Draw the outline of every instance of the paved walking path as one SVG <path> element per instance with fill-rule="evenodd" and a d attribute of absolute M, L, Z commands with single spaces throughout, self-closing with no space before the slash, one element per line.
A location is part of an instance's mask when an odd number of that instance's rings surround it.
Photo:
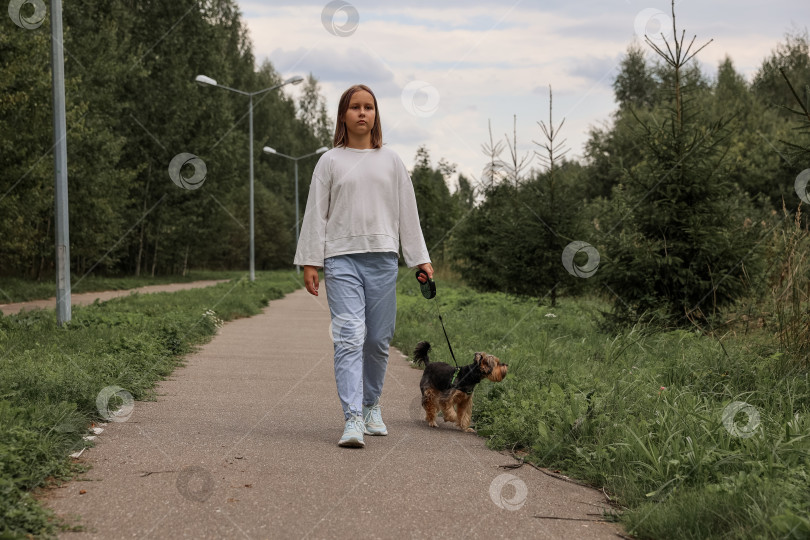
<path fill-rule="evenodd" d="M 60 538 L 285 538 L 618 538 L 619 525 L 599 521 L 602 508 L 609 508 L 600 492 L 552 477 L 527 465 L 512 470 L 499 467 L 516 463 L 510 456 L 487 449 L 481 437 L 461 432 L 448 424 L 434 430 L 425 424 L 419 402 L 420 371 L 412 368 L 398 350 L 392 349 L 382 402 L 388 437 L 367 437 L 365 449 L 347 449 L 336 446 L 343 429 L 343 417 L 335 387 L 328 311 L 323 286 L 317 299 L 301 290 L 271 302 L 261 315 L 229 322 L 212 341 L 187 359 L 187 364 L 158 386 L 157 402 L 136 402 L 127 421 L 109 423 L 95 445 L 79 458 L 93 468 L 78 479 L 46 492 L 44 503 L 62 516 L 80 515 L 85 532 L 63 532 Z"/>
<path fill-rule="evenodd" d="M 129 289 L 71 294 L 71 306 L 92 304 L 95 300 L 106 301 L 111 299 L 136 293 L 174 292 L 187 289 L 209 287 L 229 280 L 202 280 L 192 282 L 156 285 L 151 285 L 133 289 Z M 48 299 L 6 304 L 0 304 L 0 311 L 5 315 L 16 314 L 23 310 L 42 309 L 55 309 L 56 303 L 56 297 Z"/>

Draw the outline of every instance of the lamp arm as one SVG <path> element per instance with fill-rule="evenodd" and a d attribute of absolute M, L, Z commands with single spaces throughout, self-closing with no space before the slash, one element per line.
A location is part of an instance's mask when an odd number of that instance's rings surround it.
<path fill-rule="evenodd" d="M 283 86 L 288 83 L 284 82 L 255 92 L 250 93 L 250 95 L 254 95 L 253 96 L 261 94 L 274 90 Z"/>
<path fill-rule="evenodd" d="M 249 96 L 252 95 L 248 92 L 225 86 L 220 84 L 217 84 L 213 86 L 220 88 L 235 92 L 244 95 Z"/>

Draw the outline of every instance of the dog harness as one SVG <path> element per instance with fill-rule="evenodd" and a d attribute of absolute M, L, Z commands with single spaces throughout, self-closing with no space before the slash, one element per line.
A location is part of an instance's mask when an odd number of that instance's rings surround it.
<path fill-rule="evenodd" d="M 452 377 L 450 383 L 451 388 L 454 387 L 460 390 L 456 385 L 456 381 L 457 377 L 460 372 L 461 368 L 457 367 L 454 372 Z M 468 391 L 464 390 L 463 390 L 467 395 L 471 395 L 473 393 L 474 389 L 473 387 L 473 389 Z"/>

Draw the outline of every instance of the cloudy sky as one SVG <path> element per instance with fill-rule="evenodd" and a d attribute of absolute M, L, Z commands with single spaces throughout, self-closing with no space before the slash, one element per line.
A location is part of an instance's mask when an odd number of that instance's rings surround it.
<path fill-rule="evenodd" d="M 581 157 L 589 128 L 606 122 L 615 108 L 611 86 L 620 60 L 628 45 L 642 36 L 671 32 L 670 0 L 582 0 L 426 1 L 376 2 L 368 0 L 239 0 L 259 62 L 269 59 L 282 77 L 311 73 L 320 81 L 330 115 L 334 119 L 340 93 L 353 83 L 366 83 L 377 94 L 385 143 L 398 152 L 410 169 L 418 145 L 426 145 L 435 163 L 444 157 L 466 175 L 479 179 L 486 160 L 480 146 L 489 140 L 488 122 L 497 141 L 512 135 L 515 114 L 519 154 L 532 154 L 543 135 L 537 122 L 549 120 L 549 85 L 553 87 L 555 124 L 566 118 L 561 137 L 566 138 L 570 157 Z M 677 25 L 699 44 L 714 39 L 698 56 L 705 73 L 714 76 L 718 62 L 728 55 L 748 80 L 787 32 L 805 31 L 810 19 L 810 3 L 806 0 L 681 0 L 676 3 Z M 295 86 L 287 92 L 296 96 Z"/>

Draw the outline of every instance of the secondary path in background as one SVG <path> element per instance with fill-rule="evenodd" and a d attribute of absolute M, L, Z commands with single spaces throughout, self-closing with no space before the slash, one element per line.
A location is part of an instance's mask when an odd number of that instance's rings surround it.
<path fill-rule="evenodd" d="M 413 369 L 399 351 L 392 349 L 381 405 L 389 436 L 367 437 L 365 449 L 347 449 L 336 446 L 344 425 L 333 374 L 333 351 L 324 286 L 320 297 L 314 297 L 302 290 L 270 303 L 261 315 L 230 322 L 167 380 L 158 384 L 156 402 L 136 402 L 128 420 L 107 424 L 95 443 L 79 459 L 93 467 L 78 479 L 45 492 L 44 503 L 63 517 L 79 515 L 86 531 L 60 533 L 62 539 L 107 538 L 466 538 L 616 538 L 623 531 L 617 524 L 600 521 L 602 510 L 609 508 L 602 493 L 550 476 L 527 465 L 512 470 L 501 467 L 517 463 L 510 456 L 487 449 L 484 439 L 446 424 L 437 429 L 426 426 L 420 404 L 420 370 Z"/>
<path fill-rule="evenodd" d="M 145 286 L 140 288 L 119 290 L 82 293 L 71 293 L 71 306 L 92 304 L 96 299 L 103 301 L 136 293 L 174 292 L 187 289 L 209 287 L 229 280 L 203 280 L 191 282 Z M 23 310 L 42 309 L 55 309 L 56 303 L 56 297 L 48 299 L 6 304 L 0 304 L 0 311 L 5 315 L 16 314 Z"/>

